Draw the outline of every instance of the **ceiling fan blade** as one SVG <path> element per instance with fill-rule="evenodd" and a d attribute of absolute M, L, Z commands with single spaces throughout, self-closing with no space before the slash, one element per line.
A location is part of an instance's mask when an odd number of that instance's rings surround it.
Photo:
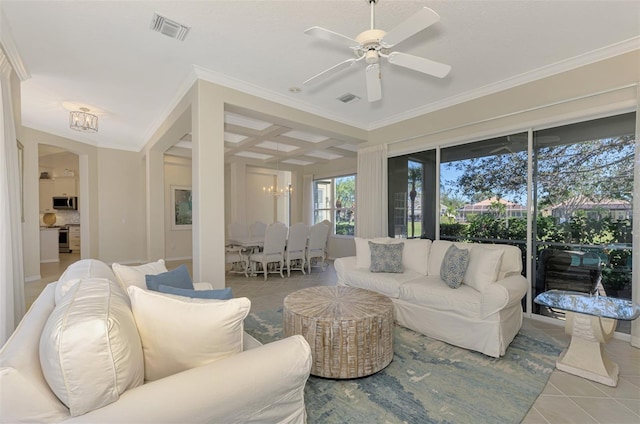
<path fill-rule="evenodd" d="M 303 82 L 303 85 L 307 85 L 321 81 L 332 76 L 340 71 L 349 67 L 360 59 L 351 58 L 339 63 L 328 69 L 310 78 Z"/>
<path fill-rule="evenodd" d="M 394 52 L 388 55 L 388 61 L 393 64 L 404 67 L 440 78 L 444 78 L 451 70 L 451 66 L 420 57 L 398 52 Z"/>
<path fill-rule="evenodd" d="M 434 11 L 427 7 L 425 7 L 389 31 L 383 38 L 382 42 L 387 47 L 391 47 L 409 38 L 440 20 L 440 16 Z"/>
<path fill-rule="evenodd" d="M 382 95 L 381 90 L 380 71 L 379 64 L 372 64 L 367 67 L 365 73 L 366 78 L 367 94 L 369 102 L 374 102 L 382 99 Z"/>
<path fill-rule="evenodd" d="M 343 44 L 349 47 L 359 47 L 360 45 L 357 41 L 341 34 L 332 31 L 318 26 L 314 26 L 304 31 L 305 34 L 324 40 L 337 43 Z"/>

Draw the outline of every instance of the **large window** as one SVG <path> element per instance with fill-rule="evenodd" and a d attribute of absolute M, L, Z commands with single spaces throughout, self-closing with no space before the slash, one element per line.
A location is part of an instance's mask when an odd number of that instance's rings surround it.
<path fill-rule="evenodd" d="M 534 159 L 535 203 L 536 209 L 534 251 L 537 258 L 533 295 L 551 289 L 563 289 L 629 299 L 632 291 L 632 221 L 633 179 L 635 144 L 635 113 L 616 116 L 548 129 L 534 133 Z M 540 314 L 555 316 L 557 311 L 546 308 L 537 308 Z M 620 321 L 618 331 L 629 332 L 629 322 Z"/>
<path fill-rule="evenodd" d="M 356 175 L 354 175 L 314 180 L 313 186 L 314 190 L 314 224 L 326 220 L 332 223 L 333 234 L 342 235 L 353 236 L 355 228 L 355 189 Z"/>

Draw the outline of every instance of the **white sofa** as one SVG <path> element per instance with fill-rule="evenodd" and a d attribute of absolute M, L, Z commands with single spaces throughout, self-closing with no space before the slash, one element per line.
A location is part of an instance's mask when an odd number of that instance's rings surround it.
<path fill-rule="evenodd" d="M 41 367 L 40 349 L 41 337 L 50 316 L 56 307 L 57 293 L 63 285 L 73 284 L 71 277 L 77 276 L 78 272 L 66 272 L 58 282 L 49 284 L 33 304 L 11 337 L 0 351 L 0 422 L 13 423 L 21 422 L 134 423 L 303 423 L 307 421 L 304 403 L 304 388 L 311 368 L 311 355 L 308 343 L 299 335 L 264 345 L 245 333 L 238 335 L 243 342 L 243 351 L 211 363 L 187 370 L 125 390 L 114 402 L 86 413 L 72 417 L 70 411 L 52 391 Z M 69 267 L 82 268 L 81 272 L 104 277 L 110 269 L 97 261 L 79 261 Z M 196 289 L 206 288 L 207 284 L 202 282 Z M 115 277 L 112 273 L 109 277 L 115 282 Z M 114 287 L 110 282 L 106 287 Z M 92 272 L 94 268 L 101 271 Z"/>
<path fill-rule="evenodd" d="M 508 346 L 521 328 L 523 315 L 521 301 L 527 291 L 527 280 L 521 275 L 522 267 L 521 250 L 514 246 L 488 244 L 454 243 L 458 248 L 470 249 L 471 259 L 462 284 L 456 289 L 450 288 L 440 277 L 440 268 L 446 252 L 452 242 L 417 239 L 402 240 L 385 238 L 369 240 L 356 238 L 356 256 L 336 259 L 334 263 L 339 284 L 372 290 L 388 296 L 394 304 L 394 317 L 398 324 L 436 339 L 461 347 L 481 352 L 489 356 L 498 357 L 504 355 Z M 404 242 L 403 259 L 404 273 L 373 273 L 369 271 L 370 256 L 367 241 L 382 243 Z M 471 286 L 472 274 L 477 278 L 482 275 L 484 279 L 480 284 L 476 281 Z M 504 253 L 496 254 L 496 250 Z"/>

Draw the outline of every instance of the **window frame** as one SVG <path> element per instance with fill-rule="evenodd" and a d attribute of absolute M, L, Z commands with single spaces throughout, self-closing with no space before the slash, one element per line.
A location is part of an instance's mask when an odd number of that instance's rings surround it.
<path fill-rule="evenodd" d="M 354 200 L 356 196 L 357 173 L 353 173 L 329 176 L 313 179 L 312 184 L 312 204 L 313 224 L 316 224 L 316 217 L 318 212 L 327 213 L 332 217 L 331 221 L 332 225 L 330 236 L 336 238 L 355 238 L 356 220 L 356 205 L 355 199 L 353 207 L 346 207 L 336 208 L 336 180 L 343 178 L 354 177 Z M 335 217 L 337 211 L 352 211 L 354 226 L 354 235 L 342 234 L 336 234 L 336 224 Z M 316 207 L 317 183 L 325 181 L 329 181 L 330 190 L 329 207 Z"/>

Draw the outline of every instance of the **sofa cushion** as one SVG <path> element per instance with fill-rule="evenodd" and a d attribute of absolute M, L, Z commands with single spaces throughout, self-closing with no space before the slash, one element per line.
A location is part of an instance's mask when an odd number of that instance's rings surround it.
<path fill-rule="evenodd" d="M 440 277 L 440 273 L 443 260 L 448 248 L 455 243 L 448 241 L 440 240 L 436 240 L 432 242 L 428 259 L 428 270 L 427 275 Z"/>
<path fill-rule="evenodd" d="M 356 237 L 354 238 L 356 250 L 356 267 L 369 270 L 371 263 L 371 253 L 368 242 L 371 241 L 375 243 L 386 243 L 391 239 L 387 237 L 383 237 L 370 239 Z"/>
<path fill-rule="evenodd" d="M 344 273 L 342 283 L 349 286 L 372 290 L 391 298 L 398 298 L 400 286 L 406 282 L 422 277 L 422 275 L 413 271 L 407 270 L 403 273 L 394 274 L 388 273 L 373 273 L 368 270 L 357 269 L 350 269 Z"/>
<path fill-rule="evenodd" d="M 469 262 L 469 251 L 465 249 L 459 249 L 453 244 L 448 247 L 442 262 L 440 274 L 441 279 L 451 288 L 457 289 L 462 284 Z"/>
<path fill-rule="evenodd" d="M 193 290 L 194 288 L 193 284 L 187 268 L 184 264 L 173 270 L 158 274 L 152 275 L 145 275 L 146 287 L 150 290 L 159 291 L 159 286 L 161 285 L 183 289 Z"/>
<path fill-rule="evenodd" d="M 225 300 L 232 299 L 233 295 L 231 287 L 229 287 L 222 289 L 198 290 L 192 290 L 160 285 L 158 291 L 162 293 L 192 298 Z"/>
<path fill-rule="evenodd" d="M 108 279 L 113 281 L 117 281 L 115 276 L 110 267 L 101 261 L 93 259 L 83 259 L 68 266 L 64 272 L 60 277 L 56 285 L 55 296 L 55 303 L 58 304 L 63 296 L 76 284 L 83 278 L 89 278 L 91 277 Z"/>
<path fill-rule="evenodd" d="M 116 401 L 121 393 L 143 383 L 144 368 L 141 344 L 127 296 L 115 281 L 98 278 L 81 279 L 66 294 L 50 315 L 41 334 L 39 350 L 42 371 L 52 391 L 69 409 L 72 416 L 80 415 Z"/>
<path fill-rule="evenodd" d="M 161 259 L 157 261 L 137 266 L 127 266 L 116 263 L 112 263 L 112 268 L 115 275 L 122 288 L 126 291 L 129 286 L 134 285 L 143 289 L 147 289 L 145 275 L 154 275 L 167 272 L 164 260 Z"/>
<path fill-rule="evenodd" d="M 250 309 L 250 301 L 246 298 L 239 298 L 223 301 L 176 297 L 142 289 L 136 286 L 130 286 L 128 290 L 133 312 L 141 339 L 144 356 L 145 379 L 151 381 L 212 362 L 243 351 L 243 322 Z"/>
<path fill-rule="evenodd" d="M 426 276 L 428 272 L 428 260 L 432 243 L 432 241 L 428 239 L 421 239 L 417 238 L 415 239 L 407 239 L 401 240 L 404 242 L 403 259 L 403 263 L 405 268 L 419 273 Z M 398 239 L 390 239 L 394 241 Z"/>
<path fill-rule="evenodd" d="M 370 271 L 373 272 L 398 273 L 404 272 L 403 259 L 403 255 L 404 243 L 384 244 L 373 243 L 370 240 L 369 245 L 371 253 L 371 260 Z"/>
<path fill-rule="evenodd" d="M 438 310 L 451 311 L 466 317 L 475 318 L 480 318 L 482 313 L 481 304 L 482 294 L 476 290 L 463 284 L 458 289 L 453 290 L 441 279 L 437 276 L 426 276 L 406 282 L 400 286 L 399 294 L 399 298 L 408 302 L 419 304 Z"/>
<path fill-rule="evenodd" d="M 502 261 L 503 250 L 496 248 L 490 248 L 476 244 L 470 250 L 469 264 L 463 279 L 464 284 L 468 285 L 481 292 L 490 284 L 496 282 Z"/>

